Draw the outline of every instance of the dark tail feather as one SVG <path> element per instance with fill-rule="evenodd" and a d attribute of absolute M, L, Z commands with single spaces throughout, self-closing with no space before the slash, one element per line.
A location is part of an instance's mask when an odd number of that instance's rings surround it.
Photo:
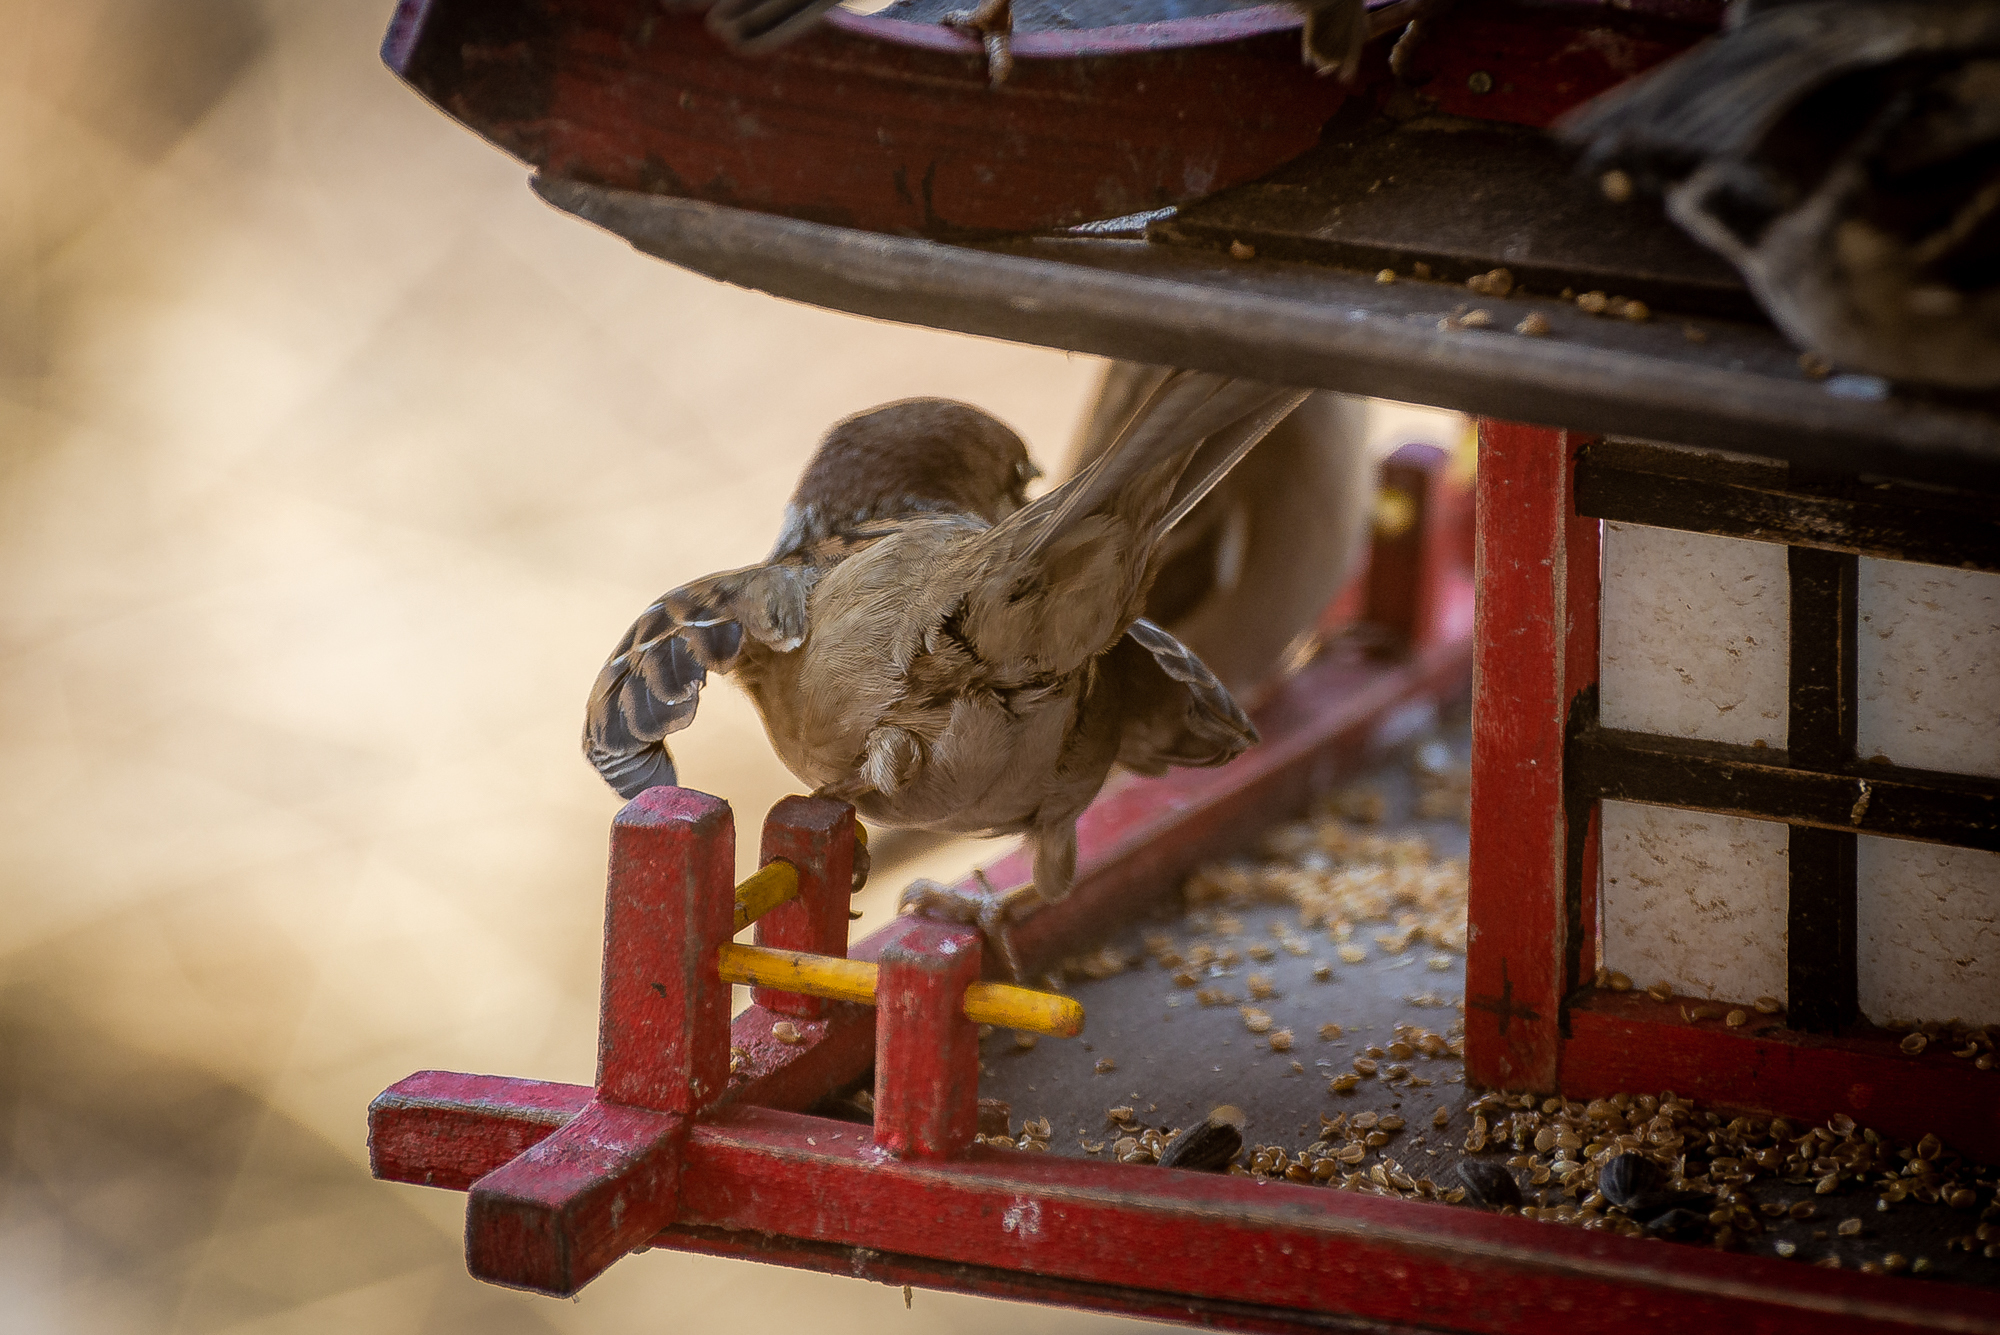
<path fill-rule="evenodd" d="M 651 786 L 675 783 L 675 768 L 663 740 L 693 720 L 707 673 L 695 652 L 683 639 L 685 632 L 655 606 L 640 618 L 600 673 L 587 706 L 582 749 L 594 767 L 621 796 L 629 798 Z"/>
<path fill-rule="evenodd" d="M 653 787 L 677 784 L 677 773 L 671 756 L 664 742 L 653 744 L 635 752 L 617 754 L 601 750 L 591 745 L 586 737 L 584 752 L 600 774 L 619 796 L 628 800 Z"/>

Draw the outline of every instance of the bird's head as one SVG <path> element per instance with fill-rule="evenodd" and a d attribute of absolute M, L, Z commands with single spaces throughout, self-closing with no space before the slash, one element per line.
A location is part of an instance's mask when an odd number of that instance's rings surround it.
<path fill-rule="evenodd" d="M 1019 436 L 1000 421 L 969 405 L 943 399 L 919 398 L 884 405 L 836 423 L 821 441 L 788 504 L 784 527 L 771 557 L 777 559 L 862 523 L 923 513 L 972 513 L 994 524 L 1025 505 L 1027 484 L 1039 474 Z"/>

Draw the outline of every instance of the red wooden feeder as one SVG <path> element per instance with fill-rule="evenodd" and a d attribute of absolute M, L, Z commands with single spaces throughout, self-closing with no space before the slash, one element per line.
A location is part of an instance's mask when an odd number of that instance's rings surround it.
<path fill-rule="evenodd" d="M 2000 1158 L 2000 1074 L 1930 1042 L 1944 1019 L 1981 1019 L 1980 968 L 1938 963 L 1928 992 L 1884 985 L 1925 968 L 1910 935 L 1870 933 L 1886 909 L 1948 931 L 1951 915 L 1877 892 L 1932 847 L 1954 893 L 1987 894 L 1970 859 L 2000 849 L 2000 759 L 1908 737 L 1924 728 L 1879 701 L 1914 669 L 1861 629 L 1914 561 L 1944 616 L 1927 690 L 1980 719 L 1980 573 L 2000 569 L 2000 420 L 1985 407 L 1806 377 L 1729 270 L 1649 214 L 1608 212 L 1539 138 L 1523 132 L 1701 37 L 1720 9 L 1696 0 L 1467 5 L 1422 51 L 1427 83 L 1341 90 L 1297 74 L 1292 18 L 1277 10 L 1020 39 L 1015 82 L 993 95 L 969 42 L 931 27 L 848 15 L 769 60 L 730 59 L 688 15 L 602 0 L 494 4 L 405 0 L 384 49 L 392 66 L 442 107 L 538 168 L 541 194 L 654 254 L 716 277 L 838 309 L 1125 358 L 1433 403 L 1480 416 L 1476 631 L 1467 570 L 1471 510 L 1431 452 L 1403 451 L 1384 474 L 1415 520 L 1378 529 L 1369 571 L 1342 606 L 1380 627 L 1378 657 L 1323 656 L 1260 708 L 1262 744 L 1230 766 L 1113 786 L 1083 820 L 1077 890 L 1016 929 L 1013 946 L 1032 969 L 1107 933 L 1204 858 L 1232 851 L 1359 763 L 1403 710 L 1475 687 L 1466 1072 L 1491 1086 L 1580 1096 L 1669 1087 L 1724 1106 L 1943 1135 L 1963 1154 Z M 2000 1331 L 1989 1292 L 1559 1229 L 1523 1219 L 1291 1184 L 1008 1153 L 978 1145 L 973 1016 L 1030 1001 L 981 991 L 976 933 L 907 919 L 847 949 L 852 813 L 836 804 L 788 798 L 765 824 L 763 882 L 731 889 L 731 813 L 713 797 L 656 788 L 625 808 L 613 829 L 597 1086 L 425 1071 L 393 1086 L 370 1109 L 378 1176 L 469 1191 L 467 1258 L 481 1278 L 568 1294 L 627 1251 L 652 1245 L 1240 1329 L 1300 1330 L 1355 1320 L 1463 1330 L 1687 1328 Z M 1771 563 L 1738 717 L 1765 720 L 1744 735 L 1680 716 L 1662 671 L 1695 683 L 1752 637 L 1705 604 L 1675 608 L 1649 589 L 1738 561 Z M 1719 959 L 1661 942 L 1720 939 L 1681 903 L 1631 894 L 1638 857 L 1756 869 L 1709 899 L 1763 913 Z M 1682 316 L 1631 326 L 1525 293 L 1486 299 L 1498 330 L 1541 312 L 1549 338 L 1469 333 L 1458 281 L 1504 262 L 1534 290 L 1605 287 Z M 873 1129 L 806 1113 L 875 1070 Z M 1700 863 L 1720 820 L 1765 854 Z M 1173 207 L 1167 215 L 1025 237 L 997 233 Z M 751 1008 L 729 1020 L 729 979 L 760 981 Z M 1014 857 L 987 870 L 1001 890 L 1026 879 Z M 767 955 L 729 944 L 749 919 Z"/>

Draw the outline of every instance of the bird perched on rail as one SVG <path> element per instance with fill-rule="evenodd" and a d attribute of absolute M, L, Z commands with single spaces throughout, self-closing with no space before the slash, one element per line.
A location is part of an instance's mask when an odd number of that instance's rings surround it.
<path fill-rule="evenodd" d="M 1961 389 L 2000 387 L 2000 0 L 1735 0 L 1724 33 L 1580 108 L 1559 127 L 1616 199 L 1641 191 L 1663 192 L 1670 217 L 1736 265 L 1776 323 L 1812 352 L 1853 370 Z"/>
<path fill-rule="evenodd" d="M 1026 833 L 1033 848 L 1035 894 L 1052 902 L 1068 892 L 1076 865 L 1076 822 L 1116 762 L 1144 771 L 1225 763 L 1256 739 L 1248 717 L 1195 655 L 1141 615 L 1165 535 L 1306 393 L 1200 373 L 1174 372 L 1145 398 L 1113 445 L 1072 479 L 1030 503 L 1024 487 L 1036 473 L 1017 434 L 968 405 L 926 398 L 887 405 L 838 423 L 822 440 L 790 501 L 778 541 L 764 563 L 699 579 L 669 592 L 640 615 L 603 668 L 590 695 L 583 741 L 587 758 L 623 797 L 676 779 L 665 738 L 692 721 L 707 671 L 729 672 L 753 699 L 781 761 L 819 794 L 853 803 L 863 816 L 883 826 L 985 834 Z"/>

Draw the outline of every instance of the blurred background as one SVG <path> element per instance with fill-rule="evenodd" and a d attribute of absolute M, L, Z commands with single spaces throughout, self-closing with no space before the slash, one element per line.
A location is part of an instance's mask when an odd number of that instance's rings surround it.
<path fill-rule="evenodd" d="M 1021 430 L 1046 465 L 1062 457 L 1099 370 L 1091 359 L 854 319 L 723 287 L 649 260 L 533 199 L 521 168 L 419 101 L 375 59 L 390 0 L 0 0 L 0 784 L 0 1326 L 19 1332 L 636 1331 L 791 1320 L 819 1331 L 1097 1329 L 1135 1323 L 920 1292 L 907 1313 L 896 1289 L 664 1252 L 624 1262 L 570 1303 L 503 1292 L 464 1276 L 461 1195 L 373 1182 L 366 1171 L 365 1105 L 380 1088 L 421 1067 L 591 1080 L 605 831 L 618 802 L 576 754 L 582 702 L 602 656 L 639 608 L 672 583 L 762 556 L 805 453 L 832 420 L 888 398 L 934 393 L 978 402 Z M 736 805 L 747 865 L 764 808 L 792 788 L 741 696 L 721 688 L 675 745 L 684 780 Z M 992 845 L 907 841 L 884 850 L 859 928 L 878 926 L 911 875 L 952 875 L 999 854 Z M 1455 434 L 1451 418 L 1383 407 L 1372 418 L 1377 446 Z"/>

